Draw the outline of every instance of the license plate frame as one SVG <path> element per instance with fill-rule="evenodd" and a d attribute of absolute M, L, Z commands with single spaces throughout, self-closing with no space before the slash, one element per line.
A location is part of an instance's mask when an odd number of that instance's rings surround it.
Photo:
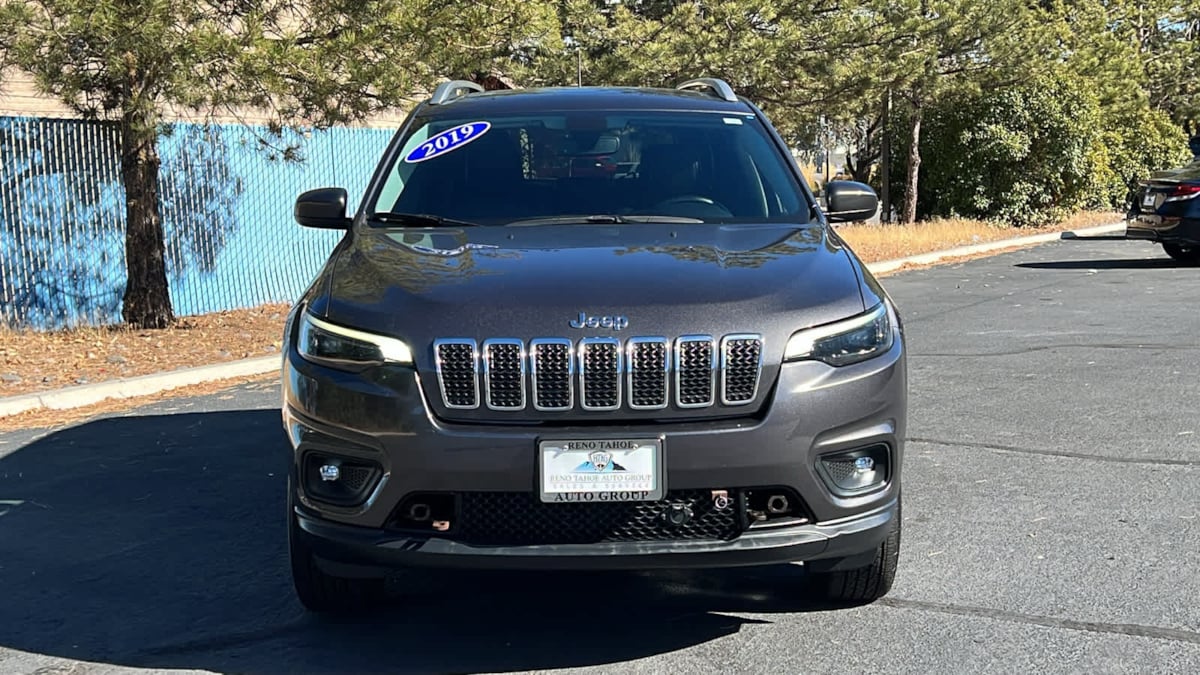
<path fill-rule="evenodd" d="M 663 436 L 632 436 L 619 438 L 561 438 L 539 439 L 537 443 L 537 476 L 539 500 L 546 503 L 593 503 L 661 501 L 666 495 Z"/>
<path fill-rule="evenodd" d="M 1148 192 L 1143 195 L 1141 206 L 1146 207 L 1152 207 L 1156 206 L 1157 197 L 1153 192 Z"/>

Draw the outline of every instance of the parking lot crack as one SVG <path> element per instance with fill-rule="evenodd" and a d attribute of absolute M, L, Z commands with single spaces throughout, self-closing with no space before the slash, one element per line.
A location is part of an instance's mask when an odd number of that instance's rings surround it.
<path fill-rule="evenodd" d="M 919 437 L 908 437 L 907 441 L 915 443 L 922 443 L 945 446 L 992 450 L 996 451 L 1087 460 L 1103 462 L 1126 464 L 1171 466 L 1200 467 L 1200 460 L 1161 458 L 1140 458 L 1104 456 L 1063 450 L 1055 450 L 1028 448 L 1001 444 L 989 443 L 954 441 Z"/>
<path fill-rule="evenodd" d="M 1002 621 L 1077 631 L 1111 634 L 1166 640 L 1200 645 L 1200 633 L 1180 629 L 1132 624 L 1094 622 L 1055 618 L 987 608 L 885 597 L 879 600 L 877 604 L 899 609 L 910 609 L 954 615 L 988 618 Z"/>

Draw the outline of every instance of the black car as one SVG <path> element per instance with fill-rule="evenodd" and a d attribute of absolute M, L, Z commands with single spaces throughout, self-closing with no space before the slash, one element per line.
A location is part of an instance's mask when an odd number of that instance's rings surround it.
<path fill-rule="evenodd" d="M 830 219 L 859 220 L 874 214 L 878 200 L 867 185 L 839 181 L 828 185 L 829 214 L 820 209 L 784 143 L 759 109 L 718 80 L 702 78 L 673 89 L 567 88 L 487 92 L 468 82 L 447 82 L 413 110 L 380 162 L 356 215 L 347 216 L 347 191 L 328 187 L 301 195 L 294 216 L 305 226 L 345 229 L 345 236 L 288 318 L 285 336 L 283 422 L 294 453 L 288 493 L 292 570 L 298 598 L 312 611 L 346 609 L 378 595 L 384 575 L 408 567 L 586 570 L 745 566 L 804 561 L 818 589 L 836 600 L 870 601 L 889 592 L 900 548 L 901 470 L 907 414 L 906 361 L 901 323 L 889 296 L 827 224 Z"/>
<path fill-rule="evenodd" d="M 1190 165 L 1154 174 L 1150 179 L 1140 184 L 1126 222 L 1126 238 L 1159 241 L 1167 254 L 1178 261 L 1190 264 L 1200 264 L 1200 155 Z M 1193 142 L 1193 149 L 1200 152 L 1200 144 Z"/>

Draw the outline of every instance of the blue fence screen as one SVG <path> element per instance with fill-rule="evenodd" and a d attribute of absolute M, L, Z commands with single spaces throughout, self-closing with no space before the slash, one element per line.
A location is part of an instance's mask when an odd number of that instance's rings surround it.
<path fill-rule="evenodd" d="M 353 208 L 395 130 L 372 128 L 337 128 L 287 140 L 298 147 L 301 161 L 288 161 L 262 142 L 266 130 L 243 126 L 179 124 L 165 128 L 160 136 L 159 182 L 171 298 L 177 315 L 198 314 L 295 299 L 311 281 L 340 237 L 338 232 L 303 229 L 291 218 L 294 199 L 303 190 L 325 186 L 347 187 Z M 124 250 L 124 193 L 120 178 L 119 130 L 115 124 L 93 121 L 0 117 L 0 323 L 41 330 L 119 322 L 125 279 Z"/>

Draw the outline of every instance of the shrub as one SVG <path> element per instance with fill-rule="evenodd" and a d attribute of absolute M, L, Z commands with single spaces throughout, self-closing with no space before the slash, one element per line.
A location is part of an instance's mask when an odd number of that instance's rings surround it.
<path fill-rule="evenodd" d="M 1164 114 L 1141 103 L 1119 112 L 1104 108 L 1085 80 L 1062 73 L 1051 73 L 1008 89 L 960 89 L 947 92 L 926 108 L 922 136 L 922 164 L 919 182 L 918 216 L 966 217 L 1024 225 L 1048 222 L 1083 208 L 1120 208 L 1127 200 L 1131 186 L 1154 170 L 1180 164 L 1185 158 L 1186 137 Z M 892 174 L 897 194 L 902 194 L 907 145 L 902 137 L 896 139 Z M 902 120 L 890 126 L 895 131 L 909 128 Z"/>

